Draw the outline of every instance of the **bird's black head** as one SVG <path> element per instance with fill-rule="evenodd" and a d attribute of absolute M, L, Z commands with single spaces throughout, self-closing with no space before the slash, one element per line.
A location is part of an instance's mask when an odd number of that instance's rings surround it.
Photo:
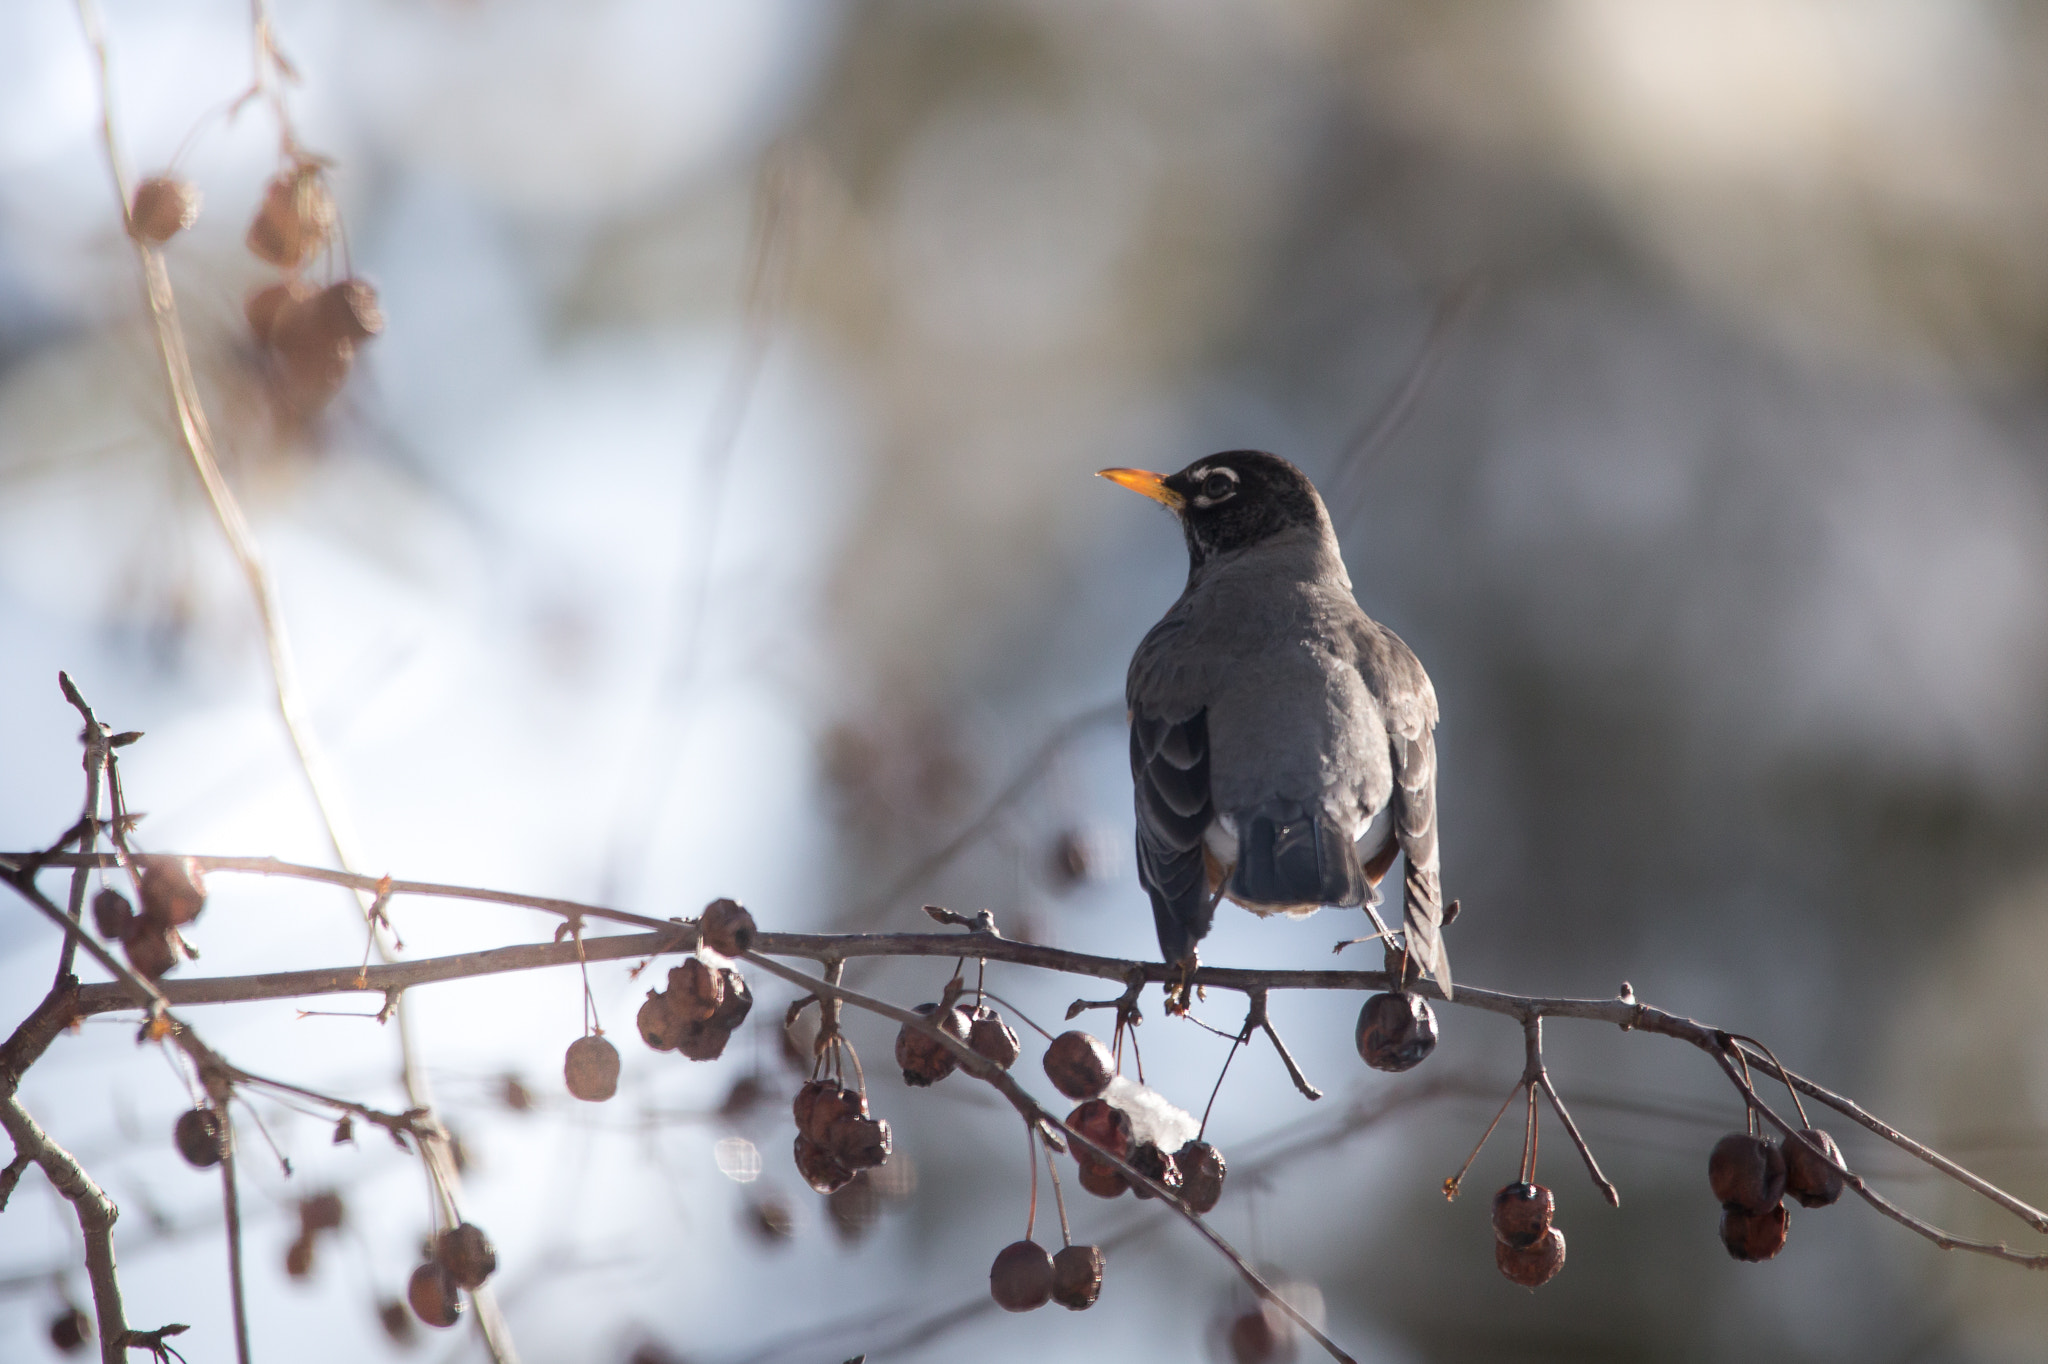
<path fill-rule="evenodd" d="M 1327 517 L 1313 484 L 1296 466 L 1272 454 L 1253 450 L 1235 450 L 1206 457 L 1167 477 L 1135 469 L 1104 469 L 1100 474 L 1168 506 L 1181 520 L 1193 568 L 1211 558 L 1253 545 L 1289 529 L 1326 523 Z"/>

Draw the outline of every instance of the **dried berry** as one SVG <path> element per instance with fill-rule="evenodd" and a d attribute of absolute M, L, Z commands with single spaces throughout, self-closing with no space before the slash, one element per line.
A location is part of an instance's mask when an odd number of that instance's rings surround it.
<path fill-rule="evenodd" d="M 794 1147 L 795 1161 L 799 1173 L 814 1190 L 822 1194 L 829 1194 L 843 1187 L 854 1178 L 855 1172 L 846 1168 L 822 1145 L 799 1133 L 795 1140 Z"/>
<path fill-rule="evenodd" d="M 385 325 L 376 289 L 365 280 L 351 277 L 331 284 L 316 295 L 314 305 L 323 332 L 329 336 L 356 343 L 373 338 L 381 333 Z"/>
<path fill-rule="evenodd" d="M 1181 1199 L 1195 1213 L 1204 1214 L 1212 1210 L 1220 1199 L 1226 1172 L 1226 1163 L 1219 1150 L 1206 1142 L 1191 1140 L 1183 1145 L 1173 1156 L 1181 1177 Z"/>
<path fill-rule="evenodd" d="M 264 200 L 244 239 L 248 249 L 258 256 L 285 269 L 294 269 L 319 248 L 334 228 L 335 208 L 316 164 L 302 162 L 274 178 L 266 188 Z"/>
<path fill-rule="evenodd" d="M 1133 1169 L 1172 1192 L 1178 1191 L 1183 1181 L 1179 1168 L 1174 1159 L 1152 1142 L 1138 1144 L 1128 1160 Z M 1132 1183 L 1131 1190 L 1139 1199 L 1148 1199 L 1155 1196 L 1151 1190 L 1142 1184 Z"/>
<path fill-rule="evenodd" d="M 1374 994 L 1362 1007 L 1355 1031 L 1356 1049 L 1369 1066 L 1382 1071 L 1401 1072 L 1413 1068 L 1429 1056 L 1437 1044 L 1437 1027 L 1433 1011 L 1427 1000 L 1411 992 Z"/>
<path fill-rule="evenodd" d="M 636 1024 L 644 1042 L 652 1049 L 659 1051 L 674 1051 L 681 1038 L 684 1027 L 674 1016 L 669 1007 L 669 997 L 664 993 L 649 991 L 636 1016 Z"/>
<path fill-rule="evenodd" d="M 720 968 L 718 974 L 721 1003 L 710 1017 L 695 1023 L 685 1023 L 680 1033 L 677 1048 L 690 1059 L 700 1061 L 714 1060 L 721 1056 L 733 1032 L 748 1015 L 753 1003 L 751 992 L 743 976 L 728 968 Z"/>
<path fill-rule="evenodd" d="M 863 1116 L 867 1112 L 864 1098 L 856 1091 L 843 1087 L 830 1080 L 812 1080 L 800 1088 L 793 1104 L 793 1114 L 800 1134 L 815 1143 L 826 1143 L 833 1128 L 844 1116 Z"/>
<path fill-rule="evenodd" d="M 173 968 L 179 960 L 175 931 L 167 925 L 139 915 L 128 927 L 123 946 L 131 967 L 136 973 L 152 981 L 159 979 Z"/>
<path fill-rule="evenodd" d="M 973 1009 L 967 1040 L 971 1049 L 1003 1070 L 1008 1070 L 1022 1053 L 1018 1036 L 994 1007 L 982 1005 Z"/>
<path fill-rule="evenodd" d="M 867 1116 L 849 1114 L 834 1122 L 821 1144 L 840 1165 L 856 1172 L 877 1167 L 886 1162 L 892 1150 L 892 1135 L 887 1121 Z"/>
<path fill-rule="evenodd" d="M 414 1323 L 404 1304 L 395 1299 L 383 1299 L 378 1302 L 376 1309 L 380 1326 L 390 1342 L 401 1347 L 409 1346 L 415 1336 Z"/>
<path fill-rule="evenodd" d="M 203 873 L 195 859 L 188 857 L 150 859 L 140 873 L 141 915 L 175 927 L 195 920 L 204 907 L 206 892 Z"/>
<path fill-rule="evenodd" d="M 952 1073 L 956 1065 L 954 1054 L 942 1043 L 919 1028 L 906 1024 L 900 1029 L 895 1046 L 895 1056 L 906 1084 L 918 1087 L 929 1086 Z M 963 1042 L 968 1038 L 969 1027 L 966 1012 L 956 1007 L 946 1010 L 937 1023 L 939 1030 Z M 940 1009 L 936 1002 L 917 1005 L 916 1012 L 929 1017 Z"/>
<path fill-rule="evenodd" d="M 174 1127 L 174 1141 L 182 1157 L 195 1168 L 207 1168 L 219 1163 L 224 1154 L 225 1130 L 219 1114 L 212 1108 L 201 1107 L 190 1110 L 180 1115 Z"/>
<path fill-rule="evenodd" d="M 1071 1310 L 1085 1310 L 1095 1303 L 1100 1293 L 1105 1261 L 1101 1249 L 1093 1245 L 1069 1244 L 1053 1256 L 1052 1300 Z"/>
<path fill-rule="evenodd" d="M 1118 1159 L 1127 1159 L 1132 1149 L 1132 1129 L 1129 1115 L 1102 1098 L 1081 1103 L 1067 1118 L 1067 1126 L 1075 1133 Z M 1129 1186 L 1123 1175 L 1078 1141 L 1069 1143 L 1077 1162 L 1079 1182 L 1085 1190 L 1100 1197 L 1114 1198 Z"/>
<path fill-rule="evenodd" d="M 510 1111 L 522 1113 L 531 1111 L 534 1106 L 534 1097 L 519 1075 L 508 1073 L 499 1079 L 499 1101 Z"/>
<path fill-rule="evenodd" d="M 312 1194 L 300 1199 L 298 1206 L 301 1234 L 309 1237 L 320 1232 L 337 1230 L 345 1219 L 345 1206 L 338 1192 L 328 1190 Z"/>
<path fill-rule="evenodd" d="M 566 1085 L 572 1095 L 584 1101 L 599 1102 L 610 1099 L 616 1092 L 620 1066 L 620 1057 L 615 1047 L 601 1035 L 589 1035 L 572 1042 L 565 1053 L 564 1072 Z"/>
<path fill-rule="evenodd" d="M 1034 1241 L 1024 1240 L 1007 1245 L 997 1256 L 990 1271 L 991 1294 L 998 1305 L 1011 1312 L 1031 1311 L 1046 1304 L 1053 1291 L 1054 1265 L 1052 1256 Z"/>
<path fill-rule="evenodd" d="M 164 176 L 153 176 L 140 181 L 135 190 L 128 223 L 129 233 L 137 239 L 159 244 L 193 225 L 199 213 L 201 196 L 197 188 L 188 182 Z"/>
<path fill-rule="evenodd" d="M 92 911 L 95 927 L 102 938 L 112 941 L 122 940 L 135 917 L 131 904 L 120 891 L 109 887 L 98 892 L 92 903 Z"/>
<path fill-rule="evenodd" d="M 1054 1039 L 1047 1049 L 1043 1064 L 1046 1075 L 1060 1092 L 1070 1098 L 1081 1100 L 1093 1099 L 1103 1094 L 1116 1072 L 1115 1062 L 1108 1048 L 1097 1038 L 1082 1031 L 1069 1031 Z"/>
<path fill-rule="evenodd" d="M 301 1280 L 309 1277 L 314 1267 L 315 1244 L 312 1237 L 307 1234 L 302 1234 L 288 1246 L 285 1258 L 285 1270 L 290 1279 Z"/>
<path fill-rule="evenodd" d="M 1492 1221 L 1499 1242 L 1512 1248 L 1525 1249 L 1536 1244 L 1551 1228 L 1554 1212 L 1554 1196 L 1546 1187 L 1531 1183 L 1513 1183 L 1502 1188 L 1493 1200 Z"/>
<path fill-rule="evenodd" d="M 441 1328 L 454 1326 L 462 1313 L 463 1304 L 455 1281 L 445 1268 L 433 1260 L 427 1260 L 414 1270 L 408 1282 L 407 1299 L 415 1315 L 426 1325 Z"/>
<path fill-rule="evenodd" d="M 747 1221 L 751 1229 L 767 1243 L 778 1243 L 791 1239 L 795 1231 L 793 1214 L 788 1205 L 778 1198 L 770 1196 L 755 1200 L 749 1205 Z"/>
<path fill-rule="evenodd" d="M 1731 1133 L 1718 1141 L 1710 1156 L 1709 1179 L 1716 1198 L 1723 1206 L 1761 1215 L 1780 1203 L 1786 1188 L 1786 1164 L 1783 1152 L 1774 1142 L 1745 1133 Z"/>
<path fill-rule="evenodd" d="M 464 1222 L 444 1230 L 435 1239 L 434 1258 L 460 1287 L 473 1290 L 481 1285 L 497 1268 L 497 1259 L 494 1248 L 486 1234 L 473 1223 Z"/>
<path fill-rule="evenodd" d="M 1844 1177 L 1838 1168 L 1842 1163 L 1841 1153 L 1833 1139 L 1822 1130 L 1806 1128 L 1797 1135 L 1806 1140 L 1789 1140 L 1780 1147 L 1786 1168 L 1785 1192 L 1808 1208 L 1828 1206 L 1838 1200 L 1845 1187 Z M 1806 1145 L 1807 1140 L 1821 1149 L 1819 1155 Z"/>
<path fill-rule="evenodd" d="M 727 957 L 734 957 L 751 950 L 757 930 L 753 915 L 736 901 L 722 897 L 707 906 L 700 920 L 700 938 L 707 946 Z"/>
<path fill-rule="evenodd" d="M 83 1348 L 92 1335 L 92 1323 L 90 1318 L 76 1306 L 66 1306 L 49 1322 L 48 1335 L 51 1344 L 60 1352 L 66 1354 L 75 1353 Z"/>
<path fill-rule="evenodd" d="M 1233 1319 L 1227 1333 L 1227 1342 L 1234 1364 L 1273 1364 L 1293 1357 L 1292 1326 L 1277 1309 L 1257 1306 Z"/>
<path fill-rule="evenodd" d="M 1497 1239 L 1495 1248 L 1497 1266 L 1505 1277 L 1521 1286 L 1533 1289 L 1547 1282 L 1562 1269 L 1566 1256 L 1566 1245 L 1562 1231 L 1552 1226 L 1530 1246 L 1518 1248 Z"/>
<path fill-rule="evenodd" d="M 1079 1163 L 1077 1182 L 1085 1191 L 1102 1198 L 1117 1198 L 1129 1188 L 1128 1182 L 1120 1172 L 1105 1164 L 1090 1160 Z"/>
<path fill-rule="evenodd" d="M 1720 1227 L 1721 1239 L 1729 1254 L 1737 1260 L 1752 1262 L 1766 1261 L 1776 1256 L 1786 1244 L 1789 1227 L 1789 1211 L 1781 1203 L 1762 1213 L 1752 1213 L 1732 1205 L 1724 1207 Z"/>
<path fill-rule="evenodd" d="M 685 1024 L 705 1021 L 714 1017 L 725 998 L 725 983 L 720 971 L 693 956 L 669 971 L 667 993 L 671 1012 L 679 1022 Z"/>

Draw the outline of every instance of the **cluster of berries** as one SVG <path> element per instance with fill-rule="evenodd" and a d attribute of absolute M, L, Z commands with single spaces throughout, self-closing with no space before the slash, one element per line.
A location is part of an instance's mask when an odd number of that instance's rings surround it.
<path fill-rule="evenodd" d="M 1533 1289 L 1551 1280 L 1564 1265 L 1567 1250 L 1563 1233 L 1552 1224 L 1556 1205 L 1551 1191 L 1538 1183 L 1518 1182 L 1503 1187 L 1493 1199 L 1492 1222 L 1496 1237 L 1496 1262 L 1500 1272 L 1512 1282 Z"/>
<path fill-rule="evenodd" d="M 1710 1156 L 1708 1174 L 1713 1193 L 1723 1208 L 1719 1235 L 1730 1256 L 1742 1261 L 1758 1262 L 1772 1259 L 1783 1249 L 1789 1233 L 1789 1212 L 1783 1201 L 1788 1194 L 1810 1209 L 1835 1203 L 1845 1187 L 1839 1150 L 1831 1136 L 1817 1129 L 1805 1128 L 1784 1145 L 1749 1132 L 1731 1133 L 1718 1141 Z"/>
<path fill-rule="evenodd" d="M 453 1327 L 464 1309 L 459 1290 L 475 1290 L 481 1286 L 497 1268 L 497 1255 L 487 1235 L 473 1223 L 463 1222 L 441 1231 L 425 1248 L 423 1260 L 408 1280 L 407 1299 L 418 1319 L 431 1327 Z"/>
<path fill-rule="evenodd" d="M 194 859 L 187 857 L 152 857 L 137 859 L 140 864 L 139 887 L 143 908 L 137 913 L 126 896 L 110 886 L 101 890 L 92 901 L 93 924 L 102 938 L 121 943 L 133 970 L 151 981 L 158 980 L 191 951 L 179 934 L 180 927 L 197 919 L 206 904 L 206 889 L 202 870 Z"/>
<path fill-rule="evenodd" d="M 870 1116 L 865 1094 L 824 1079 L 815 1079 L 800 1087 L 792 1107 L 797 1129 L 794 1152 L 797 1169 L 812 1189 L 830 1195 L 850 1184 L 858 1173 L 883 1166 L 892 1152 L 893 1140 L 888 1121 Z"/>

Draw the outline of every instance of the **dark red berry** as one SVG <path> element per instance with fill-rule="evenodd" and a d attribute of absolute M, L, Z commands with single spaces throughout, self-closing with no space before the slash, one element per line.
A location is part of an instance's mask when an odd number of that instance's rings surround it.
<path fill-rule="evenodd" d="M 992 1062 L 1001 1069 L 1008 1070 L 1019 1057 L 1021 1050 L 1017 1034 L 993 1007 L 982 1005 L 972 1011 L 968 1041 L 971 1048 L 978 1054 Z"/>
<path fill-rule="evenodd" d="M 1417 994 L 1406 992 L 1374 994 L 1362 1007 L 1355 1030 L 1355 1044 L 1360 1055 L 1374 1069 L 1399 1073 L 1413 1068 L 1429 1056 L 1437 1044 L 1437 1026 L 1430 1003 Z"/>
<path fill-rule="evenodd" d="M 1226 1162 L 1219 1150 L 1206 1142 L 1191 1140 L 1183 1145 L 1173 1156 L 1181 1177 L 1181 1199 L 1195 1213 L 1204 1214 L 1212 1210 L 1220 1199 L 1226 1172 Z"/>
<path fill-rule="evenodd" d="M 1100 1040 L 1089 1034 L 1077 1030 L 1063 1033 L 1048 1046 L 1043 1062 L 1045 1073 L 1059 1091 L 1068 1097 L 1079 1100 L 1093 1099 L 1104 1093 L 1116 1072 L 1115 1061 L 1110 1051 Z"/>
<path fill-rule="evenodd" d="M 700 920 L 700 938 L 707 946 L 727 957 L 734 957 L 751 949 L 757 930 L 753 916 L 735 900 L 721 898 L 707 906 Z"/>
<path fill-rule="evenodd" d="M 1052 1300 L 1071 1310 L 1085 1310 L 1096 1302 L 1101 1288 L 1105 1262 L 1103 1253 L 1098 1246 L 1070 1244 L 1053 1256 Z"/>
<path fill-rule="evenodd" d="M 108 886 L 97 893 L 92 903 L 92 910 L 95 927 L 102 938 L 112 941 L 122 940 L 135 917 L 130 901 L 118 890 Z"/>
<path fill-rule="evenodd" d="M 159 244 L 193 225 L 199 213 L 201 196 L 197 188 L 188 182 L 165 176 L 152 176 L 141 181 L 135 189 L 129 220 L 129 232 L 138 239 Z"/>
<path fill-rule="evenodd" d="M 140 889 L 142 900 L 142 917 L 179 927 L 196 919 L 204 907 L 206 896 L 204 876 L 196 860 L 190 857 L 150 858 L 140 873 Z"/>
<path fill-rule="evenodd" d="M 475 1290 L 497 1269 L 497 1259 L 494 1248 L 486 1234 L 473 1223 L 464 1222 L 440 1232 L 435 1244 L 434 1257 L 460 1287 Z"/>
<path fill-rule="evenodd" d="M 1533 1289 L 1547 1282 L 1562 1269 L 1566 1256 L 1565 1238 L 1559 1229 L 1551 1227 L 1536 1241 L 1527 1247 L 1517 1248 L 1497 1239 L 1495 1248 L 1497 1266 L 1505 1277 L 1521 1286 Z"/>
<path fill-rule="evenodd" d="M 906 1024 L 899 1030 L 894 1052 L 906 1084 L 918 1087 L 928 1086 L 950 1075 L 956 1067 L 956 1058 L 950 1049 L 922 1029 Z M 965 1043 L 969 1033 L 969 1022 L 965 1011 L 957 1007 L 946 1010 L 937 1023 L 939 1030 Z M 917 1005 L 916 1013 L 930 1017 L 939 1010 L 936 1002 Z"/>
<path fill-rule="evenodd" d="M 298 1209 L 301 1233 L 307 1236 L 338 1229 L 344 1221 L 346 1208 L 338 1192 L 327 1190 L 309 1195 L 299 1200 Z"/>
<path fill-rule="evenodd" d="M 76 1353 L 83 1348 L 92 1335 L 92 1320 L 76 1306 L 66 1306 L 49 1323 L 48 1336 L 52 1345 L 60 1352 L 66 1354 Z"/>
<path fill-rule="evenodd" d="M 426 1325 L 441 1328 L 454 1326 L 463 1311 L 463 1304 L 455 1281 L 445 1268 L 435 1261 L 427 1260 L 414 1270 L 408 1282 L 407 1299 L 417 1317 Z"/>
<path fill-rule="evenodd" d="M 189 1110 L 177 1119 L 174 1129 L 174 1141 L 181 1155 L 194 1168 L 207 1168 L 219 1163 L 224 1153 L 225 1131 L 219 1115 L 214 1109 L 201 1107 Z"/>
<path fill-rule="evenodd" d="M 1839 1199 L 1845 1187 L 1845 1180 L 1838 1166 L 1843 1163 L 1839 1148 L 1831 1137 L 1822 1130 L 1806 1128 L 1797 1135 L 1804 1140 L 1787 1140 L 1781 1148 L 1786 1167 L 1786 1192 L 1807 1208 L 1828 1206 Z M 1807 1140 L 1821 1149 L 1818 1155 L 1806 1145 Z"/>
<path fill-rule="evenodd" d="M 1054 1281 L 1054 1258 L 1033 1240 L 1014 1242 L 998 1253 L 990 1272 L 991 1295 L 999 1305 L 1010 1312 L 1030 1311 L 1043 1306 L 1051 1298 Z"/>
<path fill-rule="evenodd" d="M 1531 1183 L 1513 1183 L 1502 1188 L 1493 1200 L 1492 1223 L 1499 1241 L 1512 1248 L 1525 1249 L 1536 1244 L 1551 1228 L 1554 1212 L 1554 1196 L 1546 1187 Z"/>
<path fill-rule="evenodd" d="M 843 1165 L 823 1146 L 798 1133 L 794 1146 L 795 1161 L 799 1173 L 816 1192 L 828 1195 L 843 1187 L 853 1179 L 856 1173 Z"/>
<path fill-rule="evenodd" d="M 1178 1191 L 1182 1183 L 1182 1176 L 1175 1160 L 1150 1141 L 1136 1145 L 1128 1161 L 1134 1170 L 1166 1188 L 1170 1193 Z M 1151 1190 L 1143 1184 L 1131 1183 L 1131 1190 L 1140 1200 L 1155 1197 Z"/>
<path fill-rule="evenodd" d="M 1720 1227 L 1721 1239 L 1729 1254 L 1737 1260 L 1752 1262 L 1766 1261 L 1776 1256 L 1785 1246 L 1789 1229 L 1789 1212 L 1781 1203 L 1762 1213 L 1753 1213 L 1732 1205 L 1724 1207 Z"/>
<path fill-rule="evenodd" d="M 1746 1133 L 1731 1133 L 1718 1141 L 1710 1156 L 1709 1180 L 1716 1199 L 1725 1207 L 1733 1207 L 1749 1213 L 1762 1214 L 1780 1203 L 1786 1188 L 1786 1166 L 1783 1152 L 1774 1142 Z"/>

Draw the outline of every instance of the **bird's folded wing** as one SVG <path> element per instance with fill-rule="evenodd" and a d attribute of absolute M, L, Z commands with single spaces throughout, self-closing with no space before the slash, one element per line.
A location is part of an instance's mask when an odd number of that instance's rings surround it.
<path fill-rule="evenodd" d="M 1360 674 L 1382 707 L 1392 752 L 1395 781 L 1393 800 L 1394 831 L 1404 856 L 1404 930 L 1411 953 L 1450 997 L 1453 987 L 1441 934 L 1443 917 L 1436 810 L 1436 759 L 1433 734 L 1439 711 L 1433 687 L 1417 657 L 1395 633 L 1367 619 L 1357 637 Z"/>
<path fill-rule="evenodd" d="M 1206 710 L 1179 721 L 1168 721 L 1134 703 L 1131 714 L 1130 749 L 1137 820 L 1137 848 L 1140 878 L 1151 899 L 1162 951 L 1168 963 L 1180 962 L 1207 932 L 1212 911 L 1204 871 L 1203 838 L 1214 815 L 1210 797 Z"/>

